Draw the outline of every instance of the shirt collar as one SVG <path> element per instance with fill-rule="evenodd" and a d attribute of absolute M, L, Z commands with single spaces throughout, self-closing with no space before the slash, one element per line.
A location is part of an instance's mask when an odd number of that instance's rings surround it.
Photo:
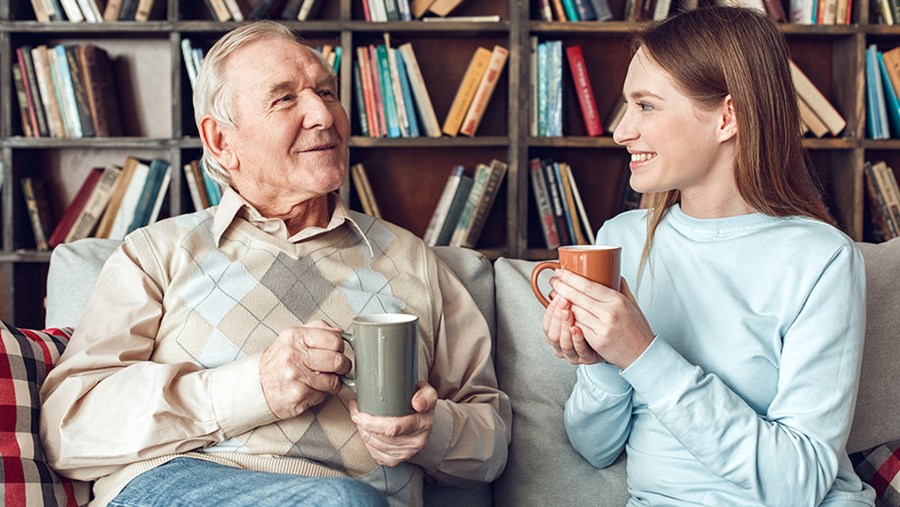
<path fill-rule="evenodd" d="M 212 232 L 217 245 L 221 244 L 221 239 L 228 227 L 236 220 L 244 220 L 259 229 L 269 234 L 293 243 L 297 243 L 336 229 L 346 223 L 364 240 L 370 252 L 374 256 L 374 250 L 371 243 L 360 226 L 353 218 L 342 200 L 334 193 L 328 193 L 328 199 L 334 210 L 328 224 L 324 227 L 308 227 L 289 237 L 286 225 L 280 219 L 264 217 L 256 208 L 249 203 L 234 189 L 227 187 L 224 192 L 214 215 Z"/>

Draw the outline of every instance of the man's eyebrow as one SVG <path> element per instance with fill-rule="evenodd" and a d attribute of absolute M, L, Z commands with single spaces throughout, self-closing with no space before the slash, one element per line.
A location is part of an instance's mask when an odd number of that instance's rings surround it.
<path fill-rule="evenodd" d="M 275 98 L 290 92 L 293 90 L 294 86 L 290 81 L 283 81 L 272 85 L 268 89 L 266 96 L 267 99 Z"/>

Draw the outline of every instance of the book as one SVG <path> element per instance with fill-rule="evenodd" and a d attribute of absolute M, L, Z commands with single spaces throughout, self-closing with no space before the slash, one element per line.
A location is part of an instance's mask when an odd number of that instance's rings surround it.
<path fill-rule="evenodd" d="M 876 56 L 882 82 L 882 86 L 885 99 L 885 107 L 887 114 L 891 135 L 888 137 L 900 138 L 900 101 L 893 85 L 881 51 L 877 51 Z"/>
<path fill-rule="evenodd" d="M 876 228 L 875 232 L 877 241 L 885 241 L 897 237 L 898 232 L 896 226 L 891 218 L 890 210 L 885 199 L 885 195 L 880 186 L 871 162 L 867 161 L 864 164 L 864 176 L 865 184 L 870 203 L 870 212 L 873 224 Z"/>
<path fill-rule="evenodd" d="M 118 16 L 121 9 L 122 4 L 122 0 L 107 0 L 107 2 L 103 12 L 103 21 L 109 22 L 118 20 Z"/>
<path fill-rule="evenodd" d="M 481 235 L 483 229 L 498 194 L 507 171 L 507 164 L 494 158 L 489 165 L 489 175 L 480 198 L 460 241 L 460 246 L 471 248 L 475 248 Z"/>
<path fill-rule="evenodd" d="M 561 187 L 557 179 L 554 167 L 554 161 L 549 159 L 542 161 L 543 171 L 550 197 L 550 201 L 553 211 L 554 219 L 559 237 L 560 245 L 572 245 L 573 239 L 569 233 L 568 225 L 565 218 L 565 211 L 563 207 L 563 197 L 560 191 Z"/>
<path fill-rule="evenodd" d="M 37 127 L 36 123 L 32 123 L 34 119 L 33 111 L 29 105 L 28 97 L 25 87 L 25 82 L 18 64 L 13 64 L 12 70 L 16 101 L 19 111 L 20 122 L 24 136 L 29 137 L 40 137 L 35 135 Z"/>
<path fill-rule="evenodd" d="M 353 66 L 353 95 L 361 132 L 363 136 L 370 136 L 368 112 L 368 105 L 365 98 L 360 68 L 360 63 L 358 60 Z"/>
<path fill-rule="evenodd" d="M 362 205 L 364 213 L 368 214 L 377 218 L 382 218 L 382 216 L 373 192 L 363 164 L 358 163 L 351 165 L 351 175 Z"/>
<path fill-rule="evenodd" d="M 812 110 L 803 98 L 798 96 L 798 107 L 802 124 L 806 126 L 811 133 L 816 137 L 820 138 L 828 133 L 828 128 L 816 114 Z"/>
<path fill-rule="evenodd" d="M 21 186 L 32 229 L 37 251 L 49 251 L 48 236 L 51 227 L 50 218 L 49 202 L 43 180 L 39 178 L 29 177 L 25 177 L 20 180 Z"/>
<path fill-rule="evenodd" d="M 322 4 L 322 0 L 304 0 L 299 10 L 295 19 L 299 21 L 303 21 L 315 18 Z"/>
<path fill-rule="evenodd" d="M 384 47 L 384 55 L 388 70 L 391 88 L 391 94 L 401 137 L 411 137 L 409 116 L 407 113 L 406 101 L 403 93 L 396 53 L 395 49 L 390 46 L 390 36 L 386 31 L 383 35 L 384 41 L 384 45 L 379 47 Z"/>
<path fill-rule="evenodd" d="M 80 63 L 78 46 L 57 46 L 57 48 L 62 48 L 60 57 L 64 56 L 67 62 L 74 96 L 74 100 L 81 131 L 84 137 L 94 137 L 95 135 L 93 119 L 83 73 L 83 69 Z"/>
<path fill-rule="evenodd" d="M 436 246 L 438 237 L 447 219 L 449 210 L 455 196 L 459 188 L 464 175 L 464 166 L 458 165 L 453 167 L 435 207 L 423 238 L 426 244 L 430 246 Z"/>
<path fill-rule="evenodd" d="M 572 2 L 577 13 L 578 19 L 581 21 L 595 21 L 597 17 L 591 0 L 573 0 Z"/>
<path fill-rule="evenodd" d="M 214 21 L 223 22 L 231 20 L 231 15 L 223 0 L 204 0 L 211 15 Z"/>
<path fill-rule="evenodd" d="M 84 82 L 90 109 L 94 133 L 98 137 L 122 136 L 122 125 L 115 84 L 112 69 L 112 62 L 105 49 L 90 43 L 78 45 L 78 54 L 83 73 Z"/>
<path fill-rule="evenodd" d="M 104 168 L 100 178 L 84 206 L 74 221 L 63 242 L 68 243 L 90 236 L 99 222 L 109 202 L 122 168 L 114 165 L 109 165 Z"/>
<path fill-rule="evenodd" d="M 462 246 L 462 242 L 469 228 L 470 223 L 481 199 L 484 194 L 485 188 L 490 175 L 490 166 L 480 163 L 476 165 L 475 173 L 473 177 L 473 184 L 468 194 L 464 205 L 460 213 L 459 218 L 455 224 L 452 234 L 449 240 L 449 246 Z"/>
<path fill-rule="evenodd" d="M 568 21 L 581 21 L 579 14 L 575 6 L 574 0 L 561 0 Z"/>
<path fill-rule="evenodd" d="M 48 50 L 48 55 L 51 66 L 51 75 L 55 83 L 56 89 L 61 98 L 61 103 L 63 110 L 63 116 L 68 132 L 68 137 L 75 138 L 80 138 L 84 136 L 82 129 L 73 85 L 64 46 L 60 45 L 56 45 Z"/>
<path fill-rule="evenodd" d="M 550 0 L 539 0 L 539 6 L 538 11 L 541 20 L 549 22 L 553 22 L 553 16 L 552 9 L 550 5 Z"/>
<path fill-rule="evenodd" d="M 280 19 L 287 21 L 293 21 L 298 19 L 298 15 L 302 4 L 303 4 L 304 0 L 288 0 L 285 4 L 280 16 Z"/>
<path fill-rule="evenodd" d="M 878 179 L 882 194 L 885 196 L 885 200 L 889 213 L 890 219 L 893 223 L 898 233 L 900 233 L 900 190 L 895 176 L 892 169 L 884 161 L 880 161 L 872 165 Z"/>
<path fill-rule="evenodd" d="M 374 58 L 371 60 L 376 64 L 378 73 L 378 88 L 381 98 L 381 103 L 384 114 L 388 137 L 395 138 L 401 137 L 401 129 L 396 102 L 393 91 L 393 85 L 387 51 L 386 45 L 374 45 L 370 47 L 375 50 Z"/>
<path fill-rule="evenodd" d="M 866 50 L 865 57 L 866 97 L 866 120 L 868 137 L 872 139 L 886 139 L 889 134 L 887 131 L 887 121 L 886 117 L 887 113 L 884 103 L 884 97 L 880 79 L 877 61 L 875 54 L 876 50 L 874 45 L 869 45 Z"/>
<path fill-rule="evenodd" d="M 362 85 L 362 92 L 364 100 L 366 121 L 368 125 L 367 130 L 369 136 L 374 137 L 380 137 L 380 131 L 378 121 L 371 80 L 372 75 L 369 67 L 368 56 L 368 52 L 365 47 L 361 46 L 356 48 L 357 52 L 356 64 L 358 69 Z"/>
<path fill-rule="evenodd" d="M 563 162 L 557 162 L 554 166 L 557 178 L 560 183 L 561 192 L 563 199 L 565 214 L 569 228 L 570 236 L 575 244 L 580 245 L 588 244 L 580 222 L 577 205 L 573 193 L 570 179 L 571 175 L 571 170 L 567 163 Z"/>
<path fill-rule="evenodd" d="M 107 205 L 102 216 L 99 221 L 95 237 L 102 238 L 108 238 L 123 198 L 133 176 L 139 163 L 135 157 L 128 156 L 125 161 L 110 193 Z"/>
<path fill-rule="evenodd" d="M 236 0 L 224 0 L 225 5 L 228 10 L 232 20 L 236 22 L 243 22 L 245 19 L 244 14 L 241 9 Z M 144 0 L 140 0 L 143 2 Z"/>
<path fill-rule="evenodd" d="M 419 137 L 421 133 L 412 94 L 411 85 L 409 78 L 409 74 L 404 61 L 398 50 L 391 48 L 390 51 L 394 58 L 394 62 L 398 70 L 397 72 L 405 110 L 408 123 L 410 137 Z"/>
<path fill-rule="evenodd" d="M 124 238 L 128 231 L 129 226 L 133 220 L 140 200 L 150 174 L 149 160 L 137 159 L 137 163 L 120 202 L 118 208 L 108 235 L 109 239 L 115 239 L 120 240 Z"/>
<path fill-rule="evenodd" d="M 102 15 L 95 0 L 76 0 L 86 21 L 93 23 L 98 23 L 102 21 Z"/>
<path fill-rule="evenodd" d="M 612 20 L 613 16 L 608 0 L 591 0 L 593 5 L 596 16 L 596 21 L 605 21 Z"/>
<path fill-rule="evenodd" d="M 442 17 L 446 16 L 449 14 L 461 4 L 463 0 L 436 0 L 429 6 L 429 12 Z"/>
<path fill-rule="evenodd" d="M 547 249 L 557 249 L 560 245 L 559 238 L 552 206 L 550 201 L 550 197 L 543 174 L 542 161 L 538 158 L 534 158 L 529 161 L 529 175 L 531 183 L 532 193 L 534 196 L 541 227 Z"/>
<path fill-rule="evenodd" d="M 209 207 L 209 199 L 203 182 L 198 160 L 193 160 L 183 165 L 183 171 L 193 206 L 196 211 L 200 211 Z"/>
<path fill-rule="evenodd" d="M 69 136 L 63 123 L 60 104 L 58 100 L 56 91 L 50 75 L 50 70 L 47 46 L 42 44 L 31 48 L 34 71 L 38 85 L 39 92 L 48 120 L 48 125 L 51 137 L 63 138 Z"/>
<path fill-rule="evenodd" d="M 568 179 L 578 212 L 585 235 L 587 244 L 595 244 L 595 234 L 588 216 L 570 165 L 566 163 L 565 167 L 568 175 Z"/>
<path fill-rule="evenodd" d="M 219 183 L 211 177 L 204 161 L 201 159 L 199 162 L 200 174 L 203 181 L 206 192 L 208 196 L 210 206 L 217 206 L 219 203 L 222 196 L 222 189 Z"/>
<path fill-rule="evenodd" d="M 122 6 L 120 9 L 119 14 L 118 21 L 133 21 L 135 17 L 140 0 L 123 0 Z"/>
<path fill-rule="evenodd" d="M 166 190 L 162 186 L 164 178 L 169 172 L 170 168 L 168 162 L 157 158 L 152 158 L 148 165 L 148 173 L 143 186 L 140 190 L 138 200 L 134 207 L 133 215 L 130 222 L 126 227 L 126 235 L 141 227 L 148 225 L 157 202 L 162 190 Z"/>
<path fill-rule="evenodd" d="M 32 8 L 35 14 L 35 19 L 39 22 L 43 23 L 51 21 L 49 13 L 45 8 L 43 0 L 31 0 Z"/>
<path fill-rule="evenodd" d="M 563 93 L 562 81 L 563 71 L 562 40 L 551 40 L 543 43 L 546 48 L 546 112 L 546 118 L 545 135 L 549 137 L 559 137 L 563 135 L 562 119 Z"/>
<path fill-rule="evenodd" d="M 428 11 L 428 10 L 435 1 L 436 0 L 410 0 L 410 9 L 412 16 L 417 19 L 422 18 Z"/>
<path fill-rule="evenodd" d="M 582 116 L 588 135 L 594 137 L 602 135 L 603 131 L 601 123 L 583 54 L 582 48 L 579 44 L 566 47 L 566 54 Z"/>
<path fill-rule="evenodd" d="M 815 113 L 828 127 L 831 134 L 837 136 L 846 126 L 846 121 L 840 114 L 796 64 L 793 60 L 789 60 L 791 76 L 796 90 L 799 96 L 803 98 Z"/>
<path fill-rule="evenodd" d="M 406 67 L 412 93 L 423 129 L 428 137 L 441 137 L 441 129 L 436 116 L 434 108 L 413 48 L 411 43 L 407 42 L 398 46 L 397 50 L 399 51 Z"/>
<path fill-rule="evenodd" d="M 434 241 L 434 246 L 446 246 L 450 245 L 452 237 L 465 207 L 474 184 L 474 178 L 464 172 L 460 172 L 460 180 L 449 205 L 446 215 Z"/>
<path fill-rule="evenodd" d="M 85 21 L 85 18 L 78 4 L 77 0 L 61 0 L 61 5 L 63 8 L 67 20 L 72 23 L 77 23 Z"/>
<path fill-rule="evenodd" d="M 606 124 L 608 133 L 612 134 L 615 130 L 626 112 L 627 106 L 624 101 L 621 100 L 616 102 L 609 112 L 604 123 Z"/>
<path fill-rule="evenodd" d="M 54 248 L 58 245 L 64 242 L 79 215 L 84 208 L 91 194 L 102 177 L 104 169 L 100 167 L 91 169 L 72 201 L 67 207 L 53 231 L 48 238 L 48 244 L 50 248 Z"/>
<path fill-rule="evenodd" d="M 29 114 L 33 114 L 33 122 L 35 137 L 48 137 L 50 133 L 43 101 L 41 97 L 33 64 L 31 46 L 23 46 L 16 49 L 18 63 L 22 74 L 29 105 Z"/>
<path fill-rule="evenodd" d="M 459 132 L 460 128 L 484 73 L 492 56 L 492 52 L 486 48 L 478 47 L 471 58 L 463 77 L 457 90 L 442 128 L 442 132 L 450 136 L 456 136 Z"/>
<path fill-rule="evenodd" d="M 509 53 L 507 49 L 498 45 L 492 49 L 491 57 L 481 78 L 470 105 L 458 133 L 469 136 L 474 136 L 501 75 L 507 61 Z"/>

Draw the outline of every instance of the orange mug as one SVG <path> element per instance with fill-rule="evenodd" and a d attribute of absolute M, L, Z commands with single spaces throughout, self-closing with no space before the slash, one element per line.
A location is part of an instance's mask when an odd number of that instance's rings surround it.
<path fill-rule="evenodd" d="M 547 269 L 563 268 L 618 291 L 620 286 L 621 247 L 615 246 L 574 245 L 560 247 L 558 250 L 559 260 L 539 262 L 534 268 L 531 275 L 531 286 L 536 297 L 546 308 L 550 303 L 542 293 L 538 285 L 538 278 L 541 272 Z"/>

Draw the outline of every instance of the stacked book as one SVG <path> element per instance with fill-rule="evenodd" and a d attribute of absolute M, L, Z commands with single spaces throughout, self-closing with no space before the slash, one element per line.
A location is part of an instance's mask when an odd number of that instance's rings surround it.
<path fill-rule="evenodd" d="M 355 101 L 360 125 L 363 135 L 373 137 L 417 137 L 424 135 L 431 137 L 440 137 L 441 133 L 430 97 L 424 82 L 413 47 L 409 42 L 395 48 L 391 47 L 389 35 L 384 33 L 384 44 L 361 45 L 356 48 L 357 56 L 353 71 Z"/>
<path fill-rule="evenodd" d="M 477 164 L 473 176 L 467 175 L 464 166 L 457 166 L 452 169 L 432 216 L 424 236 L 424 241 L 431 246 L 460 246 L 475 249 L 507 171 L 507 163 L 495 159 L 489 164 Z"/>
<path fill-rule="evenodd" d="M 871 222 L 874 226 L 875 242 L 886 241 L 900 236 L 900 191 L 895 173 L 883 160 L 874 163 L 866 162 L 864 166 L 866 187 L 870 205 Z"/>
<path fill-rule="evenodd" d="M 532 102 L 530 132 L 532 136 L 549 137 L 558 137 L 563 135 L 563 98 L 564 52 L 572 84 L 577 97 L 582 119 L 588 136 L 601 136 L 604 131 L 597 106 L 581 45 L 571 45 L 564 48 L 561 40 L 552 40 L 538 42 L 538 37 L 531 37 L 531 80 L 530 85 Z"/>
<path fill-rule="evenodd" d="M 798 99 L 798 103 L 801 120 L 801 132 L 810 133 L 816 137 L 822 137 L 828 134 L 835 136 L 839 135 L 846 126 L 846 121 L 843 117 L 806 75 L 794 61 L 789 61 L 792 80 Z"/>
<path fill-rule="evenodd" d="M 315 18 L 324 0 L 289 0 L 285 2 L 274 0 L 203 0 L 213 20 L 220 22 L 240 22 L 270 18 L 277 18 L 287 21 L 304 21 Z"/>
<path fill-rule="evenodd" d="M 593 244 L 595 239 L 593 230 L 569 164 L 549 159 L 534 158 L 529 161 L 529 174 L 532 191 L 540 220 L 541 227 L 547 248 L 552 249 L 567 245 Z"/>
<path fill-rule="evenodd" d="M 68 138 L 121 136 L 121 122 L 109 56 L 103 49 L 89 43 L 76 45 L 54 45 L 21 46 L 16 49 L 16 59 L 12 71 L 23 133 L 28 137 L 47 137 Z"/>
<path fill-rule="evenodd" d="M 165 0 L 30 0 L 38 22 L 65 21 L 76 23 L 85 22 L 93 23 L 123 21 L 147 21 L 151 19 L 159 19 L 163 17 L 162 13 L 165 6 Z"/>

